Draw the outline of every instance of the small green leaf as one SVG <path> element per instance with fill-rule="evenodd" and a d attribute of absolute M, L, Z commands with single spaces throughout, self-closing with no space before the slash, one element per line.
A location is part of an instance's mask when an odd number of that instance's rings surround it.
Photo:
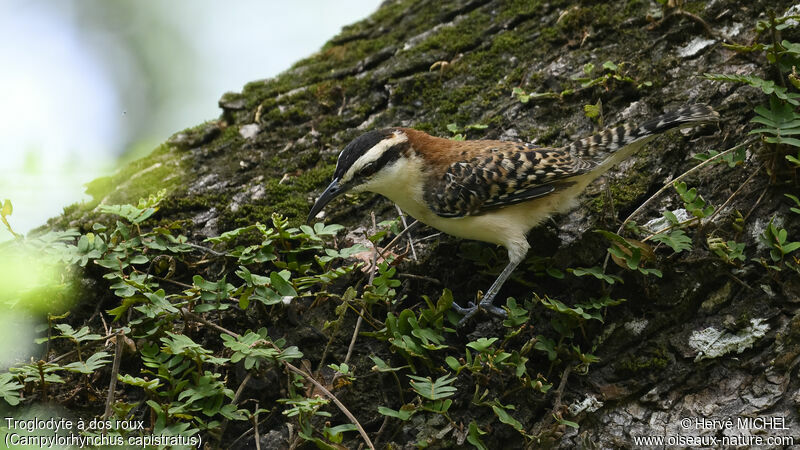
<path fill-rule="evenodd" d="M 480 438 L 480 436 L 486 434 L 487 432 L 480 429 L 474 420 L 470 422 L 468 429 L 467 441 L 474 446 L 479 450 L 488 450 L 488 448 L 485 444 Z"/>
<path fill-rule="evenodd" d="M 783 252 L 784 254 L 788 254 L 800 248 L 800 242 L 792 242 L 783 246 Z"/>
<path fill-rule="evenodd" d="M 499 338 L 494 337 L 492 338 L 480 338 L 476 341 L 471 342 L 465 345 L 481 353 L 485 353 Z"/>
<path fill-rule="evenodd" d="M 144 264 L 150 261 L 148 259 L 145 255 L 139 254 L 130 259 L 129 263 L 132 264 Z"/>
<path fill-rule="evenodd" d="M 609 60 L 603 63 L 602 67 L 607 70 L 612 71 L 617 71 L 618 69 L 618 65 L 613 62 Z"/>
<path fill-rule="evenodd" d="M 584 109 L 586 117 L 591 119 L 599 117 L 601 111 L 601 107 L 599 105 L 587 104 L 588 105 L 584 105 Z"/>
<path fill-rule="evenodd" d="M 9 405 L 14 406 L 18 405 L 20 402 L 20 396 L 19 391 L 21 391 L 24 386 L 16 381 L 14 375 L 10 373 L 2 373 L 0 376 L 0 395 Z"/>
<path fill-rule="evenodd" d="M 375 363 L 375 367 L 372 368 L 373 371 L 376 370 L 380 372 L 395 372 L 403 369 L 409 366 L 393 367 L 389 366 L 389 364 L 379 357 L 374 355 L 370 355 L 369 358 Z"/>
<path fill-rule="evenodd" d="M 283 271 L 279 274 L 278 272 L 274 271 L 270 273 L 271 287 L 275 289 L 277 293 L 284 297 L 290 297 L 294 298 L 298 295 L 293 286 L 282 276 L 284 273 L 288 276 L 289 275 L 288 271 Z"/>
<path fill-rule="evenodd" d="M 674 230 L 668 233 L 661 233 L 654 235 L 652 239 L 655 241 L 663 243 L 671 247 L 675 253 L 679 253 L 685 250 L 692 250 L 692 239 L 686 235 L 683 230 L 677 229 L 679 230 Z"/>
<path fill-rule="evenodd" d="M 582 276 L 589 275 L 593 276 L 610 284 L 614 284 L 616 282 L 623 282 L 621 278 L 615 275 L 610 275 L 604 273 L 602 268 L 598 266 L 587 268 L 569 268 L 566 270 L 576 276 Z"/>
<path fill-rule="evenodd" d="M 0 210 L 0 215 L 4 217 L 6 217 L 12 215 L 13 211 L 13 207 L 11 202 L 9 199 L 5 199 L 2 206 L 2 210 Z"/>
<path fill-rule="evenodd" d="M 565 419 L 560 418 L 555 415 L 553 415 L 557 422 L 563 425 L 565 425 L 575 429 L 579 429 L 579 424 Z"/>
<path fill-rule="evenodd" d="M 447 356 L 445 359 L 445 363 L 447 364 L 449 368 L 455 371 L 458 371 L 462 366 L 458 360 L 454 357 L 452 356 Z"/>
<path fill-rule="evenodd" d="M 492 405 L 492 409 L 497 416 L 501 422 L 509 425 L 519 432 L 523 433 L 524 429 L 521 423 L 511 416 L 506 410 L 495 405 Z"/>
<path fill-rule="evenodd" d="M 412 417 L 417 410 L 411 405 L 405 405 L 399 410 L 393 410 L 389 408 L 381 406 L 378 407 L 378 412 L 383 415 L 390 417 L 398 418 L 403 421 L 406 421 Z"/>
<path fill-rule="evenodd" d="M 434 381 L 429 377 L 420 377 L 412 375 L 406 375 L 413 380 L 410 383 L 413 390 L 422 397 L 431 400 L 440 400 L 454 395 L 457 389 L 450 385 L 456 381 L 456 377 L 451 377 L 449 373 L 438 378 Z"/>

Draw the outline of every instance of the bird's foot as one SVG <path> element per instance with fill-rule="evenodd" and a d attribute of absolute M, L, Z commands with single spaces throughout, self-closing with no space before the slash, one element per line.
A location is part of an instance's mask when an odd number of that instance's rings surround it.
<path fill-rule="evenodd" d="M 459 314 L 463 316 L 461 320 L 458 323 L 458 327 L 462 327 L 474 316 L 480 311 L 484 311 L 492 315 L 502 318 L 507 317 L 505 310 L 492 304 L 491 298 L 487 303 L 484 298 L 477 306 L 473 302 L 469 302 L 468 307 L 464 308 L 461 307 L 455 303 L 452 304 L 452 308 Z"/>

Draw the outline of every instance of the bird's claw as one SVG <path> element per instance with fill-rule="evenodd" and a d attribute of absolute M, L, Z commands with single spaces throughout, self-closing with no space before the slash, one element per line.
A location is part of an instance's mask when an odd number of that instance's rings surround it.
<path fill-rule="evenodd" d="M 468 307 L 463 308 L 453 302 L 452 307 L 458 314 L 463 316 L 456 326 L 462 327 L 473 317 L 480 311 L 484 311 L 492 315 L 502 318 L 506 318 L 507 316 L 506 312 L 502 308 L 495 306 L 490 302 L 481 301 L 477 306 L 474 302 L 469 302 Z"/>
<path fill-rule="evenodd" d="M 476 304 L 475 306 L 474 302 L 468 302 L 468 307 L 464 308 L 460 307 L 457 303 L 452 303 L 452 309 L 454 309 L 458 314 L 463 315 L 469 314 L 472 311 L 476 309 Z"/>

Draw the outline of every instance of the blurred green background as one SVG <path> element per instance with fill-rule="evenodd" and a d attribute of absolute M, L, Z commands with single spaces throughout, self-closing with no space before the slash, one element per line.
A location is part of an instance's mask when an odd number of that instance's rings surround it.
<path fill-rule="evenodd" d="M 61 212 L 64 206 L 87 199 L 83 185 L 99 176 L 108 175 L 127 160 L 143 156 L 174 132 L 219 116 L 217 101 L 224 92 L 239 90 L 246 82 L 270 77 L 290 67 L 293 62 L 316 51 L 344 26 L 368 16 L 379 6 L 379 0 L 298 0 L 289 2 L 273 0 L 240 0 L 233 2 L 202 0 L 63 0 L 0 0 L 0 191 L 0 200 L 10 199 L 15 208 L 10 220 L 15 231 L 23 234 Z M 13 237 L 4 227 L 0 227 L 0 243 Z"/>

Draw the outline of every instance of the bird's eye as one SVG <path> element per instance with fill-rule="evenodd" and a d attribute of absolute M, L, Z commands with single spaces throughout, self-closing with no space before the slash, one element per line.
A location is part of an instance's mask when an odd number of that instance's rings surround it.
<path fill-rule="evenodd" d="M 375 162 L 370 162 L 363 166 L 360 172 L 361 175 L 367 177 L 373 175 L 376 170 L 376 166 Z"/>

